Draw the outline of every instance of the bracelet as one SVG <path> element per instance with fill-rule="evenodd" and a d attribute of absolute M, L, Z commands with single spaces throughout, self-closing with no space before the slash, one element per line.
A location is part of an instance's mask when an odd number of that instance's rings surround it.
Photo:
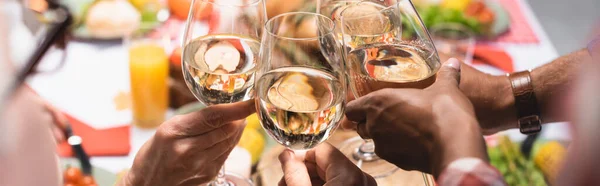
<path fill-rule="evenodd" d="M 514 99 L 515 97 L 515 105 L 518 119 L 517 123 L 521 133 L 528 135 L 538 133 L 542 128 L 541 123 L 540 112 L 537 100 L 534 91 L 530 74 L 530 70 L 518 72 L 507 75 L 511 83 Z"/>

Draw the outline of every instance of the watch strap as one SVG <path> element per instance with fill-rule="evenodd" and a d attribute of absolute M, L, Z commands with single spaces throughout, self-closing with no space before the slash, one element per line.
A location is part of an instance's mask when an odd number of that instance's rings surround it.
<path fill-rule="evenodd" d="M 508 75 L 511 85 L 513 91 L 513 95 L 515 99 L 515 105 L 517 113 L 518 122 L 517 123 L 521 133 L 526 134 L 533 134 L 538 133 L 541 129 L 541 121 L 540 112 L 534 90 L 531 78 L 530 71 L 523 71 L 514 73 Z"/>

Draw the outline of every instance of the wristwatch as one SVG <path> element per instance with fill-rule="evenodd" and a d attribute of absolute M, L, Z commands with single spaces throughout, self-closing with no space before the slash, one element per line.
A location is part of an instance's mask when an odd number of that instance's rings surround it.
<path fill-rule="evenodd" d="M 539 109 L 537 100 L 534 91 L 530 73 L 530 70 L 508 74 L 507 75 L 511 83 L 513 94 L 515 101 L 514 103 L 516 108 L 518 121 L 517 122 L 519 128 L 521 133 L 529 135 L 537 133 L 542 129 L 542 123 Z"/>

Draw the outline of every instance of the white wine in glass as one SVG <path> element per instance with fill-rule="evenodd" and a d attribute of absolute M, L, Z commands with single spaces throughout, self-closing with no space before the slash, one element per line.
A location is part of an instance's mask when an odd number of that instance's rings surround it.
<path fill-rule="evenodd" d="M 332 132 L 343 115 L 343 102 L 344 97 L 340 93 L 344 92 L 340 80 L 324 71 L 316 69 L 304 67 L 284 67 L 264 73 L 256 83 L 258 98 L 260 99 L 259 112 L 264 114 L 261 121 L 266 132 L 280 143 L 291 149 L 309 149 L 323 142 Z"/>
<path fill-rule="evenodd" d="M 250 93 L 254 84 L 254 74 L 258 65 L 258 52 L 260 48 L 261 29 L 266 20 L 265 4 L 263 0 L 245 0 L 241 1 L 221 0 L 192 0 L 191 7 L 186 24 L 183 44 L 182 65 L 184 78 L 189 89 L 199 101 L 206 105 L 225 104 L 248 100 L 252 98 Z M 225 172 L 222 167 L 216 179 L 207 184 L 213 186 L 249 186 L 253 185 L 250 180 L 241 176 Z"/>
<path fill-rule="evenodd" d="M 261 47 L 261 62 L 256 74 L 257 111 L 262 125 L 268 134 L 279 143 L 290 149 L 297 150 L 303 150 L 310 149 L 327 140 L 337 127 L 344 114 L 347 80 L 341 56 L 342 52 L 333 31 L 334 27 L 332 20 L 319 14 L 303 12 L 296 12 L 282 14 L 274 17 L 265 23 L 265 31 Z M 300 34 L 293 29 L 300 23 L 311 30 L 303 30 L 307 33 L 313 33 L 313 35 Z"/>
<path fill-rule="evenodd" d="M 210 105 L 224 103 L 231 103 L 250 99 L 249 95 L 254 83 L 253 79 L 259 51 L 260 43 L 255 39 L 234 35 L 208 35 L 203 37 L 197 38 L 187 44 L 184 49 L 184 59 L 183 71 L 184 77 L 194 95 L 204 103 Z"/>
<path fill-rule="evenodd" d="M 348 64 L 352 70 L 349 71 L 353 89 L 356 95 L 365 95 L 374 91 L 386 88 L 426 88 L 435 82 L 435 67 L 428 64 L 434 64 L 439 61 L 435 55 L 426 49 L 421 49 L 415 46 L 399 44 L 392 44 L 380 43 L 378 44 L 372 44 L 364 45 L 349 52 L 347 56 Z"/>

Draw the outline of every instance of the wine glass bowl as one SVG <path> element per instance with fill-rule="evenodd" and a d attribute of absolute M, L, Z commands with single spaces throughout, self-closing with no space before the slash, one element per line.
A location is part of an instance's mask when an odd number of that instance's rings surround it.
<path fill-rule="evenodd" d="M 195 0 L 191 9 L 184 36 L 182 65 L 184 78 L 188 87 L 197 99 L 206 105 L 210 105 L 243 101 L 251 99 L 251 92 L 254 82 L 254 74 L 258 58 L 258 54 L 260 47 L 261 25 L 266 19 L 264 11 L 264 4 L 263 0 L 243 1 L 236 3 L 230 1 L 208 0 Z M 200 14 L 208 14 L 208 18 L 200 19 Z"/>
<path fill-rule="evenodd" d="M 455 58 L 468 64 L 471 64 L 473 58 L 476 41 L 475 34 L 468 28 L 460 24 L 452 23 L 444 23 L 433 26 L 430 30 L 431 35 L 434 42 L 439 55 L 441 61 L 445 61 L 451 58 Z"/>
<path fill-rule="evenodd" d="M 426 88 L 435 82 L 435 75 L 440 66 L 439 59 L 435 48 L 425 28 L 408 0 L 402 0 L 394 4 L 383 4 L 378 1 L 364 1 L 349 6 L 342 12 L 340 21 L 346 56 L 346 62 L 348 67 L 352 91 L 356 97 L 363 96 L 371 92 L 385 88 Z"/>
<path fill-rule="evenodd" d="M 265 25 L 265 31 L 260 52 L 261 64 L 256 73 L 256 102 L 258 115 L 263 127 L 269 135 L 279 143 L 290 149 L 299 150 L 310 149 L 323 142 L 333 133 L 342 117 L 345 105 L 346 85 L 346 78 L 340 49 L 333 31 L 335 26 L 332 20 L 319 14 L 303 12 L 294 12 L 281 14 L 270 19 Z"/>

